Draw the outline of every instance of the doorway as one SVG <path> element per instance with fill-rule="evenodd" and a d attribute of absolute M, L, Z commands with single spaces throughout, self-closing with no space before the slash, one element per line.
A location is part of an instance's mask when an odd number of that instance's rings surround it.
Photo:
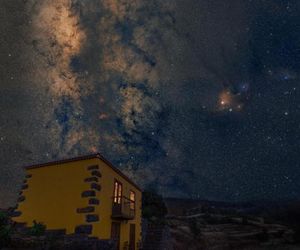
<path fill-rule="evenodd" d="M 129 250 L 135 250 L 135 224 L 130 224 L 129 240 Z"/>
<path fill-rule="evenodd" d="M 119 250 L 120 248 L 120 228 L 121 226 L 119 222 L 112 222 L 111 229 L 111 239 L 117 242 L 117 249 Z"/>

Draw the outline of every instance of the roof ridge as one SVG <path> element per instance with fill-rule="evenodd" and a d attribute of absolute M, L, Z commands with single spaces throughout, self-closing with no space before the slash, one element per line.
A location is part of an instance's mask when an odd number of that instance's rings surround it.
<path fill-rule="evenodd" d="M 134 186 L 140 191 L 142 191 L 140 187 L 127 176 L 120 170 L 116 167 L 108 160 L 102 155 L 99 152 L 97 153 L 87 155 L 79 156 L 66 159 L 57 160 L 48 162 L 35 164 L 22 167 L 25 168 L 27 170 L 31 169 L 40 168 L 53 165 L 57 165 L 71 162 L 76 161 L 85 160 L 90 159 L 97 158 L 101 160 L 105 163 L 117 173 L 123 177 L 123 178 L 129 182 Z"/>

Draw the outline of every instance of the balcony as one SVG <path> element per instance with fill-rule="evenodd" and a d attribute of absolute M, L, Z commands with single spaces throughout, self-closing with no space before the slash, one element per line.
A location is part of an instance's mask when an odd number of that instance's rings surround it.
<path fill-rule="evenodd" d="M 135 215 L 135 202 L 124 196 L 115 196 L 113 197 L 112 212 L 112 216 L 110 216 L 114 219 L 125 220 L 130 220 L 134 219 Z"/>

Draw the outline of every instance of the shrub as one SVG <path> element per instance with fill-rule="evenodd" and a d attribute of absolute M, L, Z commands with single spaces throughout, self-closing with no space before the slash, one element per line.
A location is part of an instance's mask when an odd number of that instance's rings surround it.
<path fill-rule="evenodd" d="M 269 240 L 269 235 L 267 231 L 268 230 L 264 228 L 261 233 L 257 236 L 257 239 L 262 242 L 265 242 Z"/>
<path fill-rule="evenodd" d="M 142 206 L 142 214 L 143 218 L 144 218 L 152 220 L 160 221 L 164 218 L 167 213 L 167 209 L 162 197 L 160 195 L 153 191 L 144 191 L 143 193 Z"/>
<path fill-rule="evenodd" d="M 12 227 L 9 225 L 4 225 L 6 226 L 1 226 L 0 229 L 0 246 L 4 246 L 8 245 L 8 244 L 10 241 L 12 233 Z"/>
<path fill-rule="evenodd" d="M 190 223 L 190 228 L 192 233 L 194 237 L 194 238 L 198 238 L 200 236 L 201 232 L 201 226 L 198 222 L 197 220 L 192 220 Z"/>
<path fill-rule="evenodd" d="M 9 220 L 8 216 L 5 212 L 1 211 L 0 212 L 0 246 L 4 246 L 8 244 L 11 238 L 12 231 L 12 227 L 8 224 Z"/>
<path fill-rule="evenodd" d="M 247 225 L 248 223 L 248 218 L 244 216 L 243 218 L 242 216 L 242 223 L 243 225 Z"/>
<path fill-rule="evenodd" d="M 0 211 L 0 227 L 8 224 L 8 217 L 7 213 L 3 212 L 5 211 Z"/>
<path fill-rule="evenodd" d="M 34 219 L 33 224 L 33 225 L 30 229 L 29 234 L 33 236 L 41 236 L 45 234 L 46 226 L 43 224 L 39 222 L 36 222 Z"/>

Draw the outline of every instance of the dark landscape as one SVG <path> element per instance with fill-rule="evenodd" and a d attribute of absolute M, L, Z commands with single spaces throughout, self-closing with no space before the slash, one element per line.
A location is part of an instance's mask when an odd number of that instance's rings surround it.
<path fill-rule="evenodd" d="M 221 202 L 202 200 L 171 198 L 162 199 L 159 195 L 146 193 L 143 206 L 143 250 L 257 250 L 295 250 L 300 249 L 300 202 L 287 201 L 283 202 L 269 202 L 263 201 L 239 203 Z M 7 216 L 7 221 L 3 220 L 3 214 L 13 215 L 13 209 L 1 210 L 1 242 L 5 250 L 31 250 L 54 249 L 84 250 L 91 247 L 95 249 L 114 249 L 114 242 L 90 238 L 80 232 L 73 235 L 64 235 L 63 232 L 46 230 L 40 225 L 36 225 L 31 229 L 12 223 Z M 4 241 L 5 236 L 8 241 Z"/>
<path fill-rule="evenodd" d="M 173 243 L 174 249 L 259 249 L 300 249 L 299 239 L 300 227 L 300 202 L 270 202 L 236 203 L 217 202 L 190 200 L 172 199 L 166 199 L 166 203 L 169 213 L 167 219 Z"/>

